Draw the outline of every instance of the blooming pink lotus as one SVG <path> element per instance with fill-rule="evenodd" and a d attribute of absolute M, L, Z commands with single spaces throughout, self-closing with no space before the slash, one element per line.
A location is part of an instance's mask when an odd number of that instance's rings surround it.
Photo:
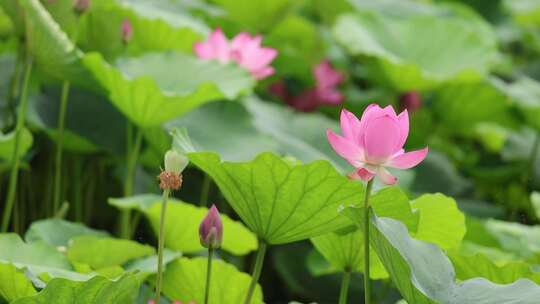
<path fill-rule="evenodd" d="M 385 168 L 409 169 L 420 163 L 427 156 L 428 148 L 410 152 L 404 152 L 403 147 L 409 134 L 409 116 L 406 110 L 397 115 L 391 105 L 381 109 L 377 104 L 371 104 L 365 110 L 360 120 L 353 114 L 342 109 L 340 121 L 342 136 L 336 134 L 330 130 L 326 130 L 329 142 L 334 150 L 357 169 L 348 176 L 352 178 L 369 181 L 376 175 L 384 183 L 390 185 L 396 183 L 397 179 Z"/>
<path fill-rule="evenodd" d="M 242 32 L 237 35 L 229 42 L 220 28 L 211 33 L 206 41 L 195 43 L 194 47 L 194 51 L 197 56 L 202 59 L 212 60 L 216 60 L 222 63 L 235 62 L 250 72 L 255 79 L 262 79 L 274 74 L 274 68 L 269 65 L 277 55 L 277 51 L 272 48 L 261 47 L 262 37 L 261 35 L 252 36 L 248 33 Z"/>

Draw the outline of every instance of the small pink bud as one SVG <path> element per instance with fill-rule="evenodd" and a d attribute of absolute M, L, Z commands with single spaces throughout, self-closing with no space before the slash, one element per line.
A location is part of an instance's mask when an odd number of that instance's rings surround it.
<path fill-rule="evenodd" d="M 217 249 L 221 247 L 222 240 L 223 236 L 223 228 L 222 223 L 218 209 L 213 204 L 205 217 L 202 221 L 199 228 L 199 234 L 201 245 L 206 248 Z"/>
<path fill-rule="evenodd" d="M 153 300 L 149 300 L 147 304 L 155 304 L 155 301 Z"/>
<path fill-rule="evenodd" d="M 125 18 L 122 22 L 121 27 L 121 31 L 122 41 L 126 44 L 132 39 L 133 33 L 133 29 L 129 19 Z"/>
<path fill-rule="evenodd" d="M 420 94 L 416 91 L 409 91 L 399 96 L 399 101 L 400 109 L 403 110 L 408 110 L 408 112 L 414 112 L 421 108 L 422 104 L 422 99 Z"/>
<path fill-rule="evenodd" d="M 87 11 L 90 5 L 91 0 L 75 0 L 73 6 L 74 10 L 79 14 L 82 14 Z"/>

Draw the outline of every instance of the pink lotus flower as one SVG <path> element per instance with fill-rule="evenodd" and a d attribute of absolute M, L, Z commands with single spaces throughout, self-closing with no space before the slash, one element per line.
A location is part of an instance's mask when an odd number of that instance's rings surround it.
<path fill-rule="evenodd" d="M 316 80 L 316 88 L 317 96 L 321 103 L 332 104 L 332 105 L 339 104 L 343 101 L 344 98 L 342 94 L 337 90 L 337 86 L 343 81 L 344 75 L 340 72 L 334 69 L 333 68 L 328 60 L 323 60 L 314 68 L 313 73 Z"/>
<path fill-rule="evenodd" d="M 173 304 L 182 304 L 182 302 L 178 300 L 176 300 L 171 303 Z M 147 304 L 155 304 L 155 301 L 153 300 L 149 300 Z M 193 301 L 191 301 L 186 304 L 195 304 L 195 302 Z"/>
<path fill-rule="evenodd" d="M 229 42 L 220 28 L 213 31 L 205 42 L 199 42 L 194 44 L 194 51 L 197 56 L 202 59 L 212 60 L 216 60 L 222 63 L 235 62 L 250 72 L 254 78 L 259 80 L 268 77 L 274 73 L 274 68 L 269 65 L 277 55 L 277 51 L 272 48 L 261 47 L 262 35 L 251 36 L 249 33 L 242 32 L 237 35 Z"/>
<path fill-rule="evenodd" d="M 375 175 L 380 178 L 383 183 L 390 185 L 396 183 L 397 179 L 385 168 L 409 169 L 420 163 L 427 156 L 428 148 L 405 153 L 403 147 L 409 134 L 409 118 L 406 110 L 397 115 L 391 105 L 381 109 L 377 104 L 371 104 L 365 110 L 360 120 L 353 114 L 342 109 L 340 121 L 342 136 L 336 134 L 330 130 L 326 130 L 329 142 L 334 150 L 356 168 L 348 177 L 370 181 Z"/>

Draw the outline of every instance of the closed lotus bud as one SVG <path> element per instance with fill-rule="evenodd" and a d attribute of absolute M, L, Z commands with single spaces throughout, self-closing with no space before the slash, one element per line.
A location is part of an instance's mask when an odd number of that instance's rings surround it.
<path fill-rule="evenodd" d="M 132 39 L 133 33 L 133 29 L 129 19 L 127 19 L 127 18 L 123 20 L 121 26 L 121 33 L 122 41 L 126 44 Z"/>
<path fill-rule="evenodd" d="M 199 228 L 199 234 L 201 245 L 206 248 L 217 249 L 221 247 L 222 240 L 223 236 L 223 228 L 222 223 L 218 209 L 213 204 L 204 219 L 202 221 Z"/>
<path fill-rule="evenodd" d="M 79 14 L 82 14 L 87 11 L 90 5 L 90 0 L 75 0 L 74 3 L 73 7 L 75 11 Z"/>
<path fill-rule="evenodd" d="M 420 94 L 416 91 L 410 91 L 408 92 L 403 94 L 399 96 L 399 101 L 401 111 L 406 109 L 409 112 L 414 112 L 421 108 L 422 104 L 422 100 Z"/>

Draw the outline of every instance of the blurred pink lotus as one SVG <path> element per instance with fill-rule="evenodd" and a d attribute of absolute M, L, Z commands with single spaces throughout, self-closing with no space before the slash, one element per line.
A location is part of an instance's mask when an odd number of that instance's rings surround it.
<path fill-rule="evenodd" d="M 330 130 L 327 130 L 327 137 L 334 150 L 357 169 L 349 177 L 369 181 L 376 175 L 384 184 L 394 184 L 398 180 L 385 168 L 409 169 L 420 163 L 427 156 L 428 148 L 405 153 L 403 147 L 409 134 L 409 116 L 406 110 L 397 115 L 391 105 L 381 109 L 377 104 L 371 104 L 365 110 L 360 120 L 353 114 L 344 109 L 341 113 L 340 121 L 342 136 L 336 134 Z"/>
<path fill-rule="evenodd" d="M 338 91 L 337 86 L 344 80 L 344 75 L 340 72 L 334 69 L 333 68 L 328 60 L 323 60 L 313 69 L 313 74 L 316 80 L 316 85 L 315 87 L 319 101 L 324 104 L 330 104 L 334 105 L 339 104 L 343 101 L 344 98 L 342 94 Z"/>
<path fill-rule="evenodd" d="M 416 91 L 410 91 L 400 95 L 398 99 L 401 111 L 402 110 L 407 110 L 411 113 L 416 111 L 420 109 L 422 106 L 422 99 L 420 94 Z"/>
<path fill-rule="evenodd" d="M 315 79 L 315 86 L 302 91 L 299 95 L 293 96 L 288 91 L 284 81 L 282 80 L 277 81 L 271 85 L 269 89 L 271 93 L 281 98 L 292 107 L 299 111 L 306 112 L 310 112 L 315 110 L 321 105 L 338 105 L 342 103 L 344 99 L 344 97 L 336 87 L 343 82 L 344 74 L 338 71 L 333 68 L 328 60 L 323 60 L 313 68 L 313 75 Z"/>
<path fill-rule="evenodd" d="M 122 41 L 126 44 L 132 39 L 133 35 L 133 29 L 131 23 L 128 18 L 126 18 L 122 21 L 121 28 L 121 33 Z"/>
<path fill-rule="evenodd" d="M 200 42 L 194 44 L 194 51 L 197 56 L 202 59 L 212 60 L 216 60 L 222 63 L 235 62 L 250 72 L 253 77 L 259 80 L 268 77 L 274 73 L 274 68 L 269 65 L 277 55 L 277 51 L 272 48 L 261 47 L 262 37 L 261 35 L 252 36 L 246 32 L 242 32 L 237 35 L 229 42 L 220 28 L 211 33 L 206 41 Z"/>

